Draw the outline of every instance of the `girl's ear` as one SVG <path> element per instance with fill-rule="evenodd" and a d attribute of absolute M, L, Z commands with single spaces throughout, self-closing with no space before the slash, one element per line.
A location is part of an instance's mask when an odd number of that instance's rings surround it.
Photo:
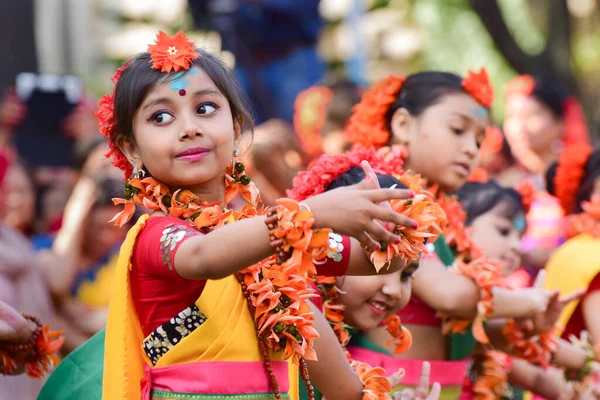
<path fill-rule="evenodd" d="M 412 122 L 413 118 L 409 112 L 404 108 L 398 108 L 394 113 L 392 117 L 390 126 L 393 137 L 392 141 L 406 146 L 410 143 L 410 126 Z"/>
<path fill-rule="evenodd" d="M 136 145 L 132 141 L 128 139 L 120 139 L 118 144 L 121 151 L 125 156 L 133 167 L 142 168 L 143 164 L 141 160 L 141 157 L 138 150 Z"/>
<path fill-rule="evenodd" d="M 244 127 L 244 122 L 242 117 L 238 117 L 233 120 L 234 133 L 234 140 L 237 141 L 240 137 Z"/>

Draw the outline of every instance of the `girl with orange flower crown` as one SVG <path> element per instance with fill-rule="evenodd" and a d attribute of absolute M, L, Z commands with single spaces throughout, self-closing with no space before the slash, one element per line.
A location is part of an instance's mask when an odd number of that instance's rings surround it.
<path fill-rule="evenodd" d="M 504 188 L 493 181 L 483 183 L 477 182 L 467 183 L 457 193 L 466 213 L 466 225 L 475 246 L 492 260 L 497 260 L 501 264 L 505 277 L 513 274 L 519 266 L 521 257 L 520 240 L 525 231 L 525 215 L 529 206 L 525 190 L 520 193 L 512 189 Z M 519 390 L 513 390 L 507 384 L 511 384 L 518 388 L 528 390 L 549 399 L 557 399 L 571 389 L 558 370 L 544 369 L 530 364 L 526 361 L 511 357 L 501 351 L 493 350 L 488 346 L 479 344 L 475 351 L 460 399 L 478 399 L 508 397 L 515 399 L 521 398 Z M 586 352 L 566 341 L 558 340 L 559 348 L 552 359 L 552 363 L 584 376 L 589 375 L 591 365 Z M 582 293 L 577 291 L 552 304 L 558 310 Z"/>
<path fill-rule="evenodd" d="M 546 266 L 546 287 L 552 290 L 560 289 L 561 293 L 580 289 L 585 291 L 583 298 L 569 303 L 560 316 L 559 321 L 563 328 L 561 334 L 564 339 L 578 338 L 584 342 L 589 338 L 589 345 L 595 352 L 596 359 L 600 361 L 600 317 L 597 311 L 600 306 L 600 150 L 594 150 L 588 145 L 571 145 L 564 149 L 558 162 L 551 167 L 547 174 L 547 186 L 550 193 L 558 197 L 566 215 L 566 242 L 553 253 Z"/>
<path fill-rule="evenodd" d="M 282 198 L 277 205 L 265 211 L 260 205 L 259 193 L 237 157 L 239 141 L 252 124 L 244 108 L 235 78 L 217 57 L 196 48 L 181 31 L 172 37 L 160 32 L 154 45 L 129 61 L 116 73 L 114 95 L 103 97 L 98 115 L 102 130 L 110 144 L 113 161 L 126 173 L 125 198 L 113 200 L 125 208 L 112 220 L 119 225 L 127 223 L 138 205 L 150 210 L 129 231 L 115 272 L 104 344 L 103 399 L 218 398 L 297 398 L 299 373 L 311 399 L 314 391 L 308 375 L 328 399 L 388 399 L 389 381 L 378 371 L 359 366 L 352 370 L 321 313 L 314 313 L 308 300 L 314 295 L 308 284 L 317 275 L 368 275 L 377 273 L 360 244 L 371 254 L 402 243 L 404 235 L 417 235 L 419 224 L 411 215 L 418 213 L 404 203 L 418 200 L 409 190 L 380 189 L 369 163 L 362 163 L 366 177 L 361 183 L 314 196 L 300 202 Z M 68 365 L 43 392 L 44 398 L 98 398 L 95 390 L 59 389 L 72 379 Z M 85 364 L 95 380 L 101 374 L 87 355 L 96 350 L 103 337 L 98 336 L 73 353 L 68 362 L 81 370 Z M 329 239 L 332 229 L 340 234 L 342 243 L 354 250 L 342 258 Z M 250 204 L 238 211 L 225 208 L 238 193 Z M 401 260 L 385 259 L 389 274 L 401 269 Z"/>
<path fill-rule="evenodd" d="M 421 72 L 405 78 L 392 76 L 375 83 L 355 108 L 346 132 L 349 139 L 356 143 L 381 149 L 389 157 L 403 158 L 406 170 L 420 175 L 428 180 L 428 184 L 438 188 L 438 201 L 448 217 L 448 223 L 442 227 L 443 235 L 433 244 L 430 255 L 421 258 L 421 264 L 413 282 L 414 295 L 408 305 L 399 314 L 413 335 L 413 347 L 405 353 L 394 357 L 402 358 L 406 371 L 418 369 L 423 360 L 431 361 L 432 379 L 443 384 L 442 398 L 457 398 L 466 368 L 464 358 L 470 355 L 476 343 L 472 336 L 483 342 L 488 340 L 483 329 L 483 320 L 498 317 L 531 317 L 546 310 L 550 294 L 539 288 L 514 292 L 504 288 L 505 283 L 498 265 L 488 261 L 472 249 L 464 227 L 465 214 L 455 198 L 447 196 L 465 184 L 479 161 L 479 146 L 485 137 L 490 121 L 489 107 L 494 96 L 486 71 L 469 72 L 464 79 L 455 74 L 440 72 Z M 389 338 L 389 333 L 381 328 L 368 333 L 362 345 L 372 352 L 381 352 Z M 472 334 L 457 335 L 448 343 L 443 333 L 464 331 L 472 325 Z M 448 318 L 442 331 L 437 313 L 441 313 Z M 460 256 L 455 258 L 450 248 L 458 248 Z M 407 379 L 406 383 L 415 385 L 417 380 Z M 450 273 L 449 266 L 453 266 L 458 274 Z M 544 351 L 544 357 L 549 357 L 549 351 Z"/>
<path fill-rule="evenodd" d="M 564 233 L 562 227 L 563 212 L 557 200 L 544 191 L 544 183 L 543 174 L 559 157 L 563 148 L 573 145 L 589 145 L 589 136 L 585 116 L 577 99 L 569 95 L 565 87 L 556 81 L 537 78 L 527 75 L 515 77 L 505 87 L 506 98 L 504 132 L 517 162 L 506 174 L 512 176 L 512 181 L 505 181 L 504 185 L 514 187 L 524 178 L 530 179 L 535 183 L 537 191 L 528 218 L 528 231 L 523 239 L 524 265 L 538 269 L 543 268 L 553 250 L 564 241 Z"/>
<path fill-rule="evenodd" d="M 309 169 L 300 173 L 294 180 L 293 187 L 288 193 L 293 199 L 302 200 L 336 188 L 353 185 L 366 179 L 360 164 L 366 161 L 376 172 L 375 176 L 367 176 L 368 179 L 376 179 L 381 187 L 406 187 L 399 179 L 403 180 L 416 194 L 414 198 L 408 201 L 393 201 L 389 203 L 393 209 L 419 221 L 417 230 L 398 232 L 403 237 L 399 244 L 387 244 L 380 250 L 371 253 L 370 257 L 376 269 L 384 268 L 392 262 L 396 262 L 398 256 L 404 261 L 401 268 L 395 273 L 368 277 L 350 277 L 336 278 L 324 276 L 317 277 L 317 287 L 320 297 L 313 300 L 324 313 L 335 333 L 341 346 L 345 349 L 351 337 L 361 331 L 370 330 L 384 324 L 392 336 L 390 342 L 394 347 L 395 354 L 405 351 L 411 346 L 411 333 L 401 326 L 400 319 L 394 314 L 406 305 L 410 297 L 411 277 L 418 265 L 418 258 L 421 252 L 425 251 L 426 240 L 435 240 L 440 233 L 440 226 L 445 224 L 446 216 L 430 193 L 411 183 L 402 167 L 402 160 L 388 158 L 374 150 L 358 146 L 348 152 L 337 155 L 323 155 L 314 161 Z M 332 247 L 338 247 L 343 252 L 351 251 L 340 237 L 332 236 Z M 354 368 L 366 369 L 368 364 L 353 362 L 351 354 L 346 353 Z M 421 386 L 428 387 L 427 378 Z M 424 365 L 426 375 L 428 366 Z"/>

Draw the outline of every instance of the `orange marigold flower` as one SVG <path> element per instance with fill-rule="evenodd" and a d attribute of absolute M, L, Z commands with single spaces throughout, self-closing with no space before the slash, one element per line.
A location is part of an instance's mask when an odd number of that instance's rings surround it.
<path fill-rule="evenodd" d="M 567 214 L 573 211 L 575 207 L 577 191 L 585 174 L 585 167 L 593 149 L 589 144 L 581 143 L 583 144 L 576 144 L 565 147 L 562 152 L 559 160 L 554 179 L 554 194 L 559 200 L 563 209 Z"/>
<path fill-rule="evenodd" d="M 465 91 L 471 95 L 478 102 L 484 107 L 489 108 L 493 102 L 494 98 L 494 91 L 489 79 L 489 76 L 485 68 L 481 68 L 479 72 L 475 71 L 469 71 L 463 80 L 462 85 Z"/>
<path fill-rule="evenodd" d="M 521 182 L 515 189 L 521 196 L 522 200 L 522 204 L 524 209 L 526 213 L 528 213 L 535 198 L 537 192 L 535 186 L 531 180 L 526 179 Z"/>
<path fill-rule="evenodd" d="M 406 352 L 412 345 L 412 336 L 409 330 L 403 326 L 402 326 L 400 317 L 395 314 L 386 319 L 385 323 L 386 325 L 386 329 L 390 335 L 393 337 L 385 343 L 388 346 L 393 346 L 394 350 L 393 351 L 394 354 L 398 354 Z"/>
<path fill-rule="evenodd" d="M 528 75 L 521 75 L 516 77 L 509 81 L 505 87 L 505 92 L 506 96 L 510 96 L 516 94 L 528 96 L 532 94 L 535 88 L 535 80 L 532 76 Z"/>
<path fill-rule="evenodd" d="M 386 120 L 386 115 L 391 105 L 396 99 L 398 94 L 401 90 L 406 78 L 399 76 L 390 76 L 373 84 L 371 88 L 364 94 L 360 102 L 354 106 L 352 115 L 345 130 L 346 136 L 351 143 L 358 143 L 366 147 L 372 147 L 379 148 L 388 145 L 390 137 L 390 133 Z"/>
<path fill-rule="evenodd" d="M 174 36 L 170 36 L 163 31 L 159 31 L 155 40 L 155 44 L 148 45 L 148 53 L 150 53 L 152 60 L 152 68 L 160 70 L 167 73 L 173 71 L 177 72 L 182 69 L 185 70 L 189 69 L 193 59 L 200 55 L 196 50 L 193 42 L 191 42 L 181 29 Z"/>
<path fill-rule="evenodd" d="M 364 386 L 363 393 L 363 400 L 388 400 L 389 396 L 388 394 L 392 389 L 390 384 L 385 375 L 386 371 L 380 367 L 372 367 L 368 364 L 356 361 L 352 361 L 351 365 L 358 376 L 361 382 Z"/>
<path fill-rule="evenodd" d="M 301 141 L 304 150 L 310 155 L 314 157 L 322 152 L 322 131 L 326 118 L 326 108 L 333 97 L 333 93 L 330 88 L 319 86 L 314 86 L 301 92 L 297 97 L 294 104 L 294 116 L 293 121 L 294 127 Z"/>
<path fill-rule="evenodd" d="M 484 168 L 478 167 L 473 172 L 469 177 L 468 180 L 470 182 L 480 182 L 484 183 L 488 181 L 489 180 L 487 171 Z"/>

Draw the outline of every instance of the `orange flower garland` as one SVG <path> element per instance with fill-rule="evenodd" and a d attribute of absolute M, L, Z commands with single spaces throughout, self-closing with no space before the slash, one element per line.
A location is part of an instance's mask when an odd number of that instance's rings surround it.
<path fill-rule="evenodd" d="M 326 118 L 326 107 L 333 97 L 333 93 L 330 88 L 319 86 L 314 86 L 301 92 L 297 97 L 294 104 L 294 117 L 293 119 L 294 127 L 301 141 L 303 147 L 306 152 L 313 157 L 318 156 L 322 151 L 322 131 Z"/>
<path fill-rule="evenodd" d="M 62 337 L 62 331 L 50 331 L 49 325 L 42 326 L 40 322 L 34 317 L 23 314 L 26 319 L 36 324 L 36 327 L 32 334 L 31 342 L 19 345 L 7 344 L 0 344 L 0 374 L 7 375 L 14 373 L 17 368 L 17 364 L 14 360 L 25 355 L 25 370 L 28 376 L 35 378 L 40 378 L 51 372 L 59 364 L 59 360 L 56 354 L 60 349 L 64 342 L 64 337 Z"/>
<path fill-rule="evenodd" d="M 589 157 L 594 150 L 589 144 L 576 144 L 564 148 L 561 154 L 554 179 L 555 188 L 554 193 L 559 200 L 564 211 L 568 214 L 575 208 L 576 202 L 576 196 L 585 173 L 585 167 Z"/>
<path fill-rule="evenodd" d="M 364 387 L 362 400 L 385 400 L 390 399 L 389 393 L 392 389 L 388 380 L 385 376 L 386 371 L 380 367 L 372 367 L 368 364 L 356 361 L 352 361 L 351 366 L 358 376 Z"/>
<path fill-rule="evenodd" d="M 510 388 L 508 385 L 508 375 L 510 367 L 509 357 L 503 352 L 493 351 L 486 351 L 482 354 L 474 357 L 474 362 L 481 366 L 481 371 L 477 376 L 473 384 L 474 400 L 495 400 L 501 398 L 510 398 Z"/>
<path fill-rule="evenodd" d="M 469 71 L 463 80 L 462 85 L 465 91 L 475 98 L 482 106 L 489 108 L 493 102 L 494 98 L 494 91 L 490 81 L 486 68 L 482 68 L 478 71 Z"/>
<path fill-rule="evenodd" d="M 352 143 L 357 143 L 367 147 L 373 146 L 377 148 L 388 145 L 390 140 L 390 135 L 389 128 L 386 121 L 386 114 L 396 99 L 405 81 L 406 77 L 396 76 L 392 75 L 373 84 L 371 88 L 364 94 L 361 100 L 353 109 L 353 113 L 345 130 L 346 137 Z"/>
<path fill-rule="evenodd" d="M 160 30 L 154 44 L 147 47 L 153 62 L 152 67 L 166 73 L 173 71 L 177 72 L 182 69 L 185 70 L 189 69 L 192 60 L 200 55 L 196 50 L 193 42 L 189 40 L 182 30 L 179 30 L 173 37 Z"/>
<path fill-rule="evenodd" d="M 403 226 L 397 226 L 393 232 L 402 238 L 400 244 L 388 243 L 382 244 L 381 249 L 371 252 L 370 259 L 377 271 L 388 265 L 396 255 L 409 262 L 417 259 L 421 253 L 426 251 L 426 240 L 433 242 L 438 238 L 442 230 L 441 226 L 446 225 L 446 216 L 443 210 L 434 200 L 433 195 L 423 189 L 421 175 L 411 176 L 406 172 L 398 179 L 416 194 L 414 198 L 409 200 L 393 200 L 389 202 L 392 209 L 397 212 L 417 221 L 418 225 L 417 229 L 409 229 Z"/>
<path fill-rule="evenodd" d="M 508 342 L 512 347 L 514 354 L 518 357 L 527 360 L 529 363 L 543 367 L 545 369 L 549 367 L 551 359 L 551 354 L 555 352 L 558 347 L 558 343 L 555 337 L 556 328 L 549 332 L 538 334 L 540 335 L 528 338 L 517 327 L 515 321 L 511 319 L 506 321 L 503 332 Z"/>

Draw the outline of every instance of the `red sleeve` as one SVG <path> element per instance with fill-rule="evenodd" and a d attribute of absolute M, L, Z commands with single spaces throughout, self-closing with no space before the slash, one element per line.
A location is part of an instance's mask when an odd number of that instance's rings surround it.
<path fill-rule="evenodd" d="M 152 217 L 147 220 L 146 225 L 139 235 L 136 245 L 134 259 L 134 263 L 139 271 L 151 276 L 166 277 L 179 276 L 173 266 L 175 255 L 181 244 L 191 237 L 202 234 L 191 227 L 181 220 L 173 217 Z"/>
<path fill-rule="evenodd" d="M 600 290 L 600 273 L 596 275 L 588 287 L 588 288 L 584 296 L 584 298 L 593 292 L 596 291 Z"/>
<path fill-rule="evenodd" d="M 319 264 L 315 264 L 317 271 L 317 275 L 328 276 L 344 276 L 349 266 L 350 254 L 350 250 L 351 242 L 349 237 L 333 234 L 330 237 L 330 247 L 333 243 L 338 250 L 341 257 L 337 261 L 333 258 L 329 256 Z"/>
<path fill-rule="evenodd" d="M 321 296 L 319 295 L 318 297 L 314 297 L 309 300 L 319 309 L 319 311 L 323 312 L 323 300 Z M 317 287 L 315 283 L 311 281 L 310 285 L 314 292 L 318 294 L 319 292 Z"/>

